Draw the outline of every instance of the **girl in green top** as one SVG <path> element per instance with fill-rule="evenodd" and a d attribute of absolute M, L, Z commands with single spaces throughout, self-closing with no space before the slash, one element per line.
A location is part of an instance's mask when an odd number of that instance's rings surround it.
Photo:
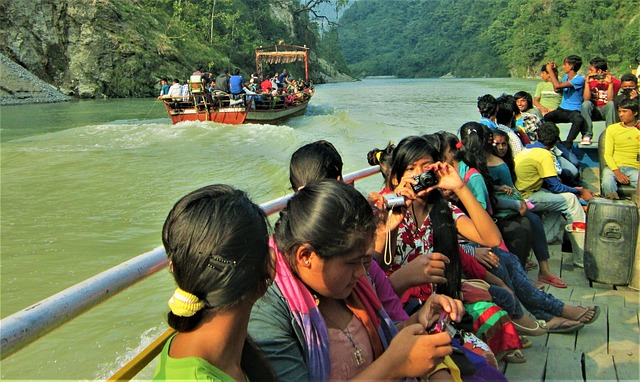
<path fill-rule="evenodd" d="M 172 379 L 221 381 L 274 380 L 275 376 L 262 354 L 246 334 L 250 313 L 255 301 L 263 295 L 275 274 L 268 244 L 269 238 L 268 225 L 265 215 L 259 207 L 250 201 L 245 193 L 225 185 L 211 185 L 189 193 L 177 202 L 164 223 L 162 238 L 169 261 L 170 270 L 176 281 L 177 289 L 169 301 L 168 324 L 178 332 L 169 339 L 161 354 L 154 378 L 159 381 Z"/>

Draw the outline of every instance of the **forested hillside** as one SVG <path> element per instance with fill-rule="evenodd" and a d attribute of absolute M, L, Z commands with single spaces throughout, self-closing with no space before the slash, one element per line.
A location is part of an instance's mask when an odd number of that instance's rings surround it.
<path fill-rule="evenodd" d="M 595 57 L 604 57 L 608 61 L 610 70 L 619 75 L 637 67 L 636 59 L 640 59 L 640 0 L 375 0 L 356 0 L 343 14 L 339 21 L 338 33 L 340 46 L 352 72 L 358 76 L 391 75 L 402 77 L 437 77 L 446 75 L 469 77 L 535 76 L 543 63 L 549 60 L 561 61 L 568 54 L 578 54 L 586 62 Z"/>
<path fill-rule="evenodd" d="M 106 96 L 114 97 L 148 96 L 157 94 L 159 80 L 164 77 L 183 80 L 200 66 L 215 72 L 228 68 L 239 67 L 244 75 L 254 71 L 254 49 L 262 45 L 272 45 L 281 42 L 297 45 L 305 45 L 312 49 L 310 71 L 314 81 L 327 81 L 341 76 L 340 70 L 346 70 L 346 63 L 341 68 L 321 57 L 322 38 L 318 32 L 317 20 L 309 8 L 329 1 L 271 0 L 13 0 L 0 2 L 0 52 L 37 76 L 68 94 L 84 97 Z M 290 72 L 297 76 L 304 74 L 292 66 Z M 341 59 L 339 53 L 328 55 Z"/>

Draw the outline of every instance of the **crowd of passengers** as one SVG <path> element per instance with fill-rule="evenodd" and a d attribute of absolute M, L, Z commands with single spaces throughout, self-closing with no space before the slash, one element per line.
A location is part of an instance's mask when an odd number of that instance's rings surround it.
<path fill-rule="evenodd" d="M 179 79 L 175 79 L 170 87 L 167 80 L 162 78 L 159 98 L 173 98 L 201 93 L 212 103 L 214 98 L 225 98 L 239 102 L 233 104 L 245 104 L 251 100 L 253 109 L 268 102 L 273 105 L 280 104 L 287 106 L 298 104 L 312 95 L 314 90 L 313 81 L 307 82 L 302 79 L 297 80 L 290 77 L 285 68 L 280 73 L 276 72 L 271 78 L 260 78 L 257 73 L 252 73 L 249 80 L 245 81 L 237 67 L 231 74 L 229 70 L 222 70 L 219 75 L 214 78 L 212 73 L 204 71 L 201 67 L 191 75 L 189 81 L 185 81 L 181 84 Z"/>
<path fill-rule="evenodd" d="M 539 282 L 566 289 L 567 284 L 549 270 L 549 244 L 561 240 L 564 223 L 585 222 L 583 204 L 593 196 L 587 187 L 575 186 L 579 180 L 562 158 L 571 147 L 561 143 L 558 126 L 547 117 L 556 111 L 569 114 L 573 78 L 561 82 L 552 74 L 550 82 L 561 94 L 555 107 L 537 94 L 534 103 L 543 105 L 534 124 L 526 122 L 537 113 L 527 96 L 479 96 L 480 121 L 463 123 L 457 135 L 443 131 L 406 138 L 366 154 L 370 165 L 380 165 L 383 182 L 380 190 L 365 196 L 342 180 L 343 161 L 337 149 L 325 139 L 298 148 L 290 157 L 290 183 L 294 193 L 272 229 L 263 211 L 244 192 L 222 184 L 206 186 L 187 194 L 175 204 L 164 224 L 162 238 L 177 287 L 169 302 L 168 324 L 177 331 L 165 344 L 156 371 L 155 379 L 262 380 L 296 381 L 421 379 L 456 381 L 505 381 L 497 362 L 525 363 L 524 349 L 531 346 L 530 336 L 577 331 L 599 319 L 600 307 L 569 305 L 541 289 Z M 637 87 L 622 98 L 608 97 L 616 102 L 619 120 L 606 127 L 628 138 L 613 138 L 614 150 L 606 165 L 615 173 L 623 167 L 635 168 L 637 181 L 639 136 Z M 569 78 L 581 65 L 569 56 L 563 66 Z M 630 146 L 625 141 L 634 142 L 635 161 L 626 167 Z M 538 267 L 538 281 L 530 280 L 525 269 Z M 547 64 L 543 73 L 553 73 L 555 65 Z M 537 261 L 527 262 L 532 251 Z M 590 69 L 590 79 L 599 72 Z"/>

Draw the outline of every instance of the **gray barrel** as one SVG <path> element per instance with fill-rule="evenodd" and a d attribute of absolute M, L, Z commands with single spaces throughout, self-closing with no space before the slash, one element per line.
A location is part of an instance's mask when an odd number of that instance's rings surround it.
<path fill-rule="evenodd" d="M 639 220 L 637 207 L 632 201 L 616 200 L 609 200 L 602 198 L 593 198 L 589 203 L 587 210 L 587 219 L 584 249 L 584 268 L 586 277 L 592 281 L 613 285 L 627 285 L 630 281 L 634 262 L 636 243 L 638 238 Z"/>

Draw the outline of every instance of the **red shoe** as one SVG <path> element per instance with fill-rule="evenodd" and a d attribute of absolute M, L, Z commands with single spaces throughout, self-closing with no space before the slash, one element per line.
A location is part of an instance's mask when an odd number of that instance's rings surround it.
<path fill-rule="evenodd" d="M 544 277 L 539 277 L 538 280 L 539 282 L 546 283 L 552 286 L 559 288 L 567 288 L 567 285 L 565 281 L 555 276 L 551 275 L 552 276 Z"/>

